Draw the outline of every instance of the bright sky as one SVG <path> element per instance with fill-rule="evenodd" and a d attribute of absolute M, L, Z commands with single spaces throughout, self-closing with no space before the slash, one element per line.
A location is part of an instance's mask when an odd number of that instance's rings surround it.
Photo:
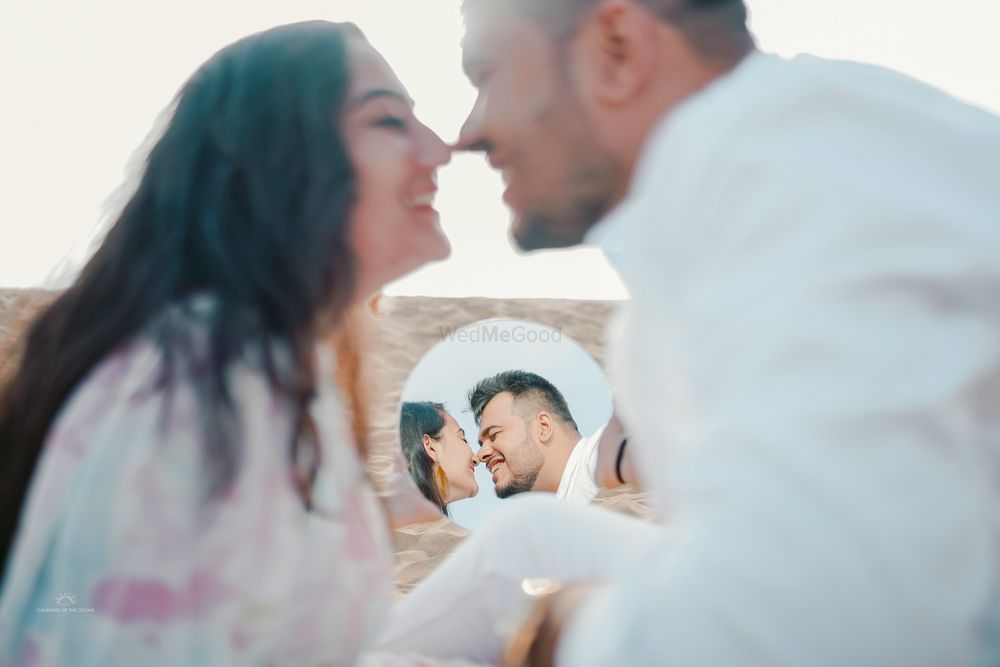
<path fill-rule="evenodd" d="M 397 71 L 417 103 L 418 115 L 447 140 L 453 140 L 474 96 L 461 71 L 459 45 L 462 29 L 457 0 L 285 0 L 281 2 L 218 0 L 100 0 L 88 3 L 34 0 L 27 2 L 5 2 L 0 10 L 0 59 L 4 64 L 3 103 L 0 107 L 0 181 L 5 186 L 0 201 L 0 286 L 61 286 L 84 259 L 102 227 L 109 198 L 126 178 L 128 162 L 183 81 L 218 48 L 240 37 L 277 24 L 312 18 L 354 21 Z M 805 52 L 885 64 L 930 82 L 980 106 L 1000 113 L 1000 39 L 1000 4 L 994 0 L 952 0 L 947 3 L 906 0 L 749 0 L 753 28 L 763 49 L 786 55 Z M 620 283 L 596 250 L 587 249 L 530 256 L 516 255 L 507 242 L 507 213 L 500 201 L 500 180 L 478 156 L 459 156 L 441 172 L 438 204 L 444 229 L 452 240 L 454 254 L 448 261 L 430 266 L 390 286 L 387 293 L 451 296 L 617 298 L 625 295 Z"/>

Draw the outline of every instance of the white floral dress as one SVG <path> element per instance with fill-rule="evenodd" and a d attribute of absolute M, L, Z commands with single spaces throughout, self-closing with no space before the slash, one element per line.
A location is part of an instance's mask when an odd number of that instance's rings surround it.
<path fill-rule="evenodd" d="M 358 458 L 338 390 L 331 381 L 332 354 L 321 354 L 319 395 L 312 407 L 323 457 L 314 493 L 315 512 L 307 512 L 290 480 L 289 445 L 293 419 L 261 374 L 243 363 L 230 368 L 229 381 L 241 433 L 241 462 L 233 484 L 217 504 L 201 501 L 206 468 L 197 394 L 192 383 L 179 382 L 170 400 L 154 386 L 162 356 L 150 341 L 139 339 L 106 358 L 75 390 L 52 425 L 33 479 L 0 591 L 0 666 L 87 666 L 114 667 L 202 665 L 352 665 L 378 630 L 388 608 L 392 555 L 386 522 Z"/>

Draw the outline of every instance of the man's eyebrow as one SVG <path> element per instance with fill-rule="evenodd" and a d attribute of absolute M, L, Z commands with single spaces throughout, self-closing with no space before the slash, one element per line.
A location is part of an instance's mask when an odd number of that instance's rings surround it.
<path fill-rule="evenodd" d="M 349 106 L 353 108 L 359 107 L 374 99 L 385 97 L 396 99 L 411 107 L 414 107 L 414 101 L 408 96 L 399 92 L 399 91 L 386 88 L 373 88 L 366 91 L 356 99 L 350 101 Z"/>

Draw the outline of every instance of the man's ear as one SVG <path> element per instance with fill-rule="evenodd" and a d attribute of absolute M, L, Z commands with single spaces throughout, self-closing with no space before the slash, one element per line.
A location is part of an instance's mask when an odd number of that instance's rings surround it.
<path fill-rule="evenodd" d="M 538 429 L 538 439 L 541 444 L 548 444 L 551 440 L 554 434 L 554 429 L 555 425 L 552 416 L 548 413 L 543 411 L 538 414 L 535 421 Z"/>
<path fill-rule="evenodd" d="M 629 102 L 642 93 L 649 84 L 654 68 L 656 41 L 654 29 L 656 18 L 632 0 L 606 0 L 597 7 L 581 29 L 575 47 L 584 61 L 581 70 L 592 93 L 599 101 L 612 106 L 619 106 Z"/>
<path fill-rule="evenodd" d="M 425 433 L 423 436 L 423 444 L 426 455 L 434 462 L 436 463 L 439 457 L 440 445 L 439 441 L 435 440 Z"/>

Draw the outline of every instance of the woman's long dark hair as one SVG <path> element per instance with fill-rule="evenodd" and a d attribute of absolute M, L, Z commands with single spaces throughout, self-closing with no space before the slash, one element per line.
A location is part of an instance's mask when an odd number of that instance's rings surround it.
<path fill-rule="evenodd" d="M 228 367 L 254 349 L 270 384 L 294 410 L 296 425 L 289 441 L 292 462 L 309 461 L 296 480 L 306 506 L 318 463 L 318 444 L 308 408 L 316 392 L 315 347 L 324 328 L 341 320 L 355 287 L 355 260 L 348 242 L 348 219 L 355 192 L 354 175 L 340 131 L 340 116 L 349 84 L 347 35 L 361 35 L 354 26 L 317 21 L 283 26 L 240 40 L 217 53 L 192 76 L 176 97 L 172 117 L 148 156 L 137 188 L 76 282 L 33 323 L 21 345 L 19 366 L 0 392 L 0 573 L 7 561 L 29 485 L 50 426 L 71 392 L 102 359 L 136 336 L 150 336 L 162 348 L 165 359 L 182 359 L 192 352 L 170 327 L 154 325 L 165 311 L 195 294 L 210 293 L 214 305 L 205 327 L 207 350 L 197 376 L 203 404 L 209 497 L 221 491 L 232 481 L 239 466 L 241 449 L 225 375 Z M 172 364 L 165 362 L 160 387 L 170 385 Z"/>
<path fill-rule="evenodd" d="M 447 515 L 447 508 L 434 475 L 434 463 L 426 453 L 422 439 L 426 435 L 435 440 L 440 439 L 445 423 L 445 408 L 443 404 L 432 402 L 404 402 L 401 407 L 400 424 L 400 436 L 401 446 L 412 478 L 423 495 Z"/>

